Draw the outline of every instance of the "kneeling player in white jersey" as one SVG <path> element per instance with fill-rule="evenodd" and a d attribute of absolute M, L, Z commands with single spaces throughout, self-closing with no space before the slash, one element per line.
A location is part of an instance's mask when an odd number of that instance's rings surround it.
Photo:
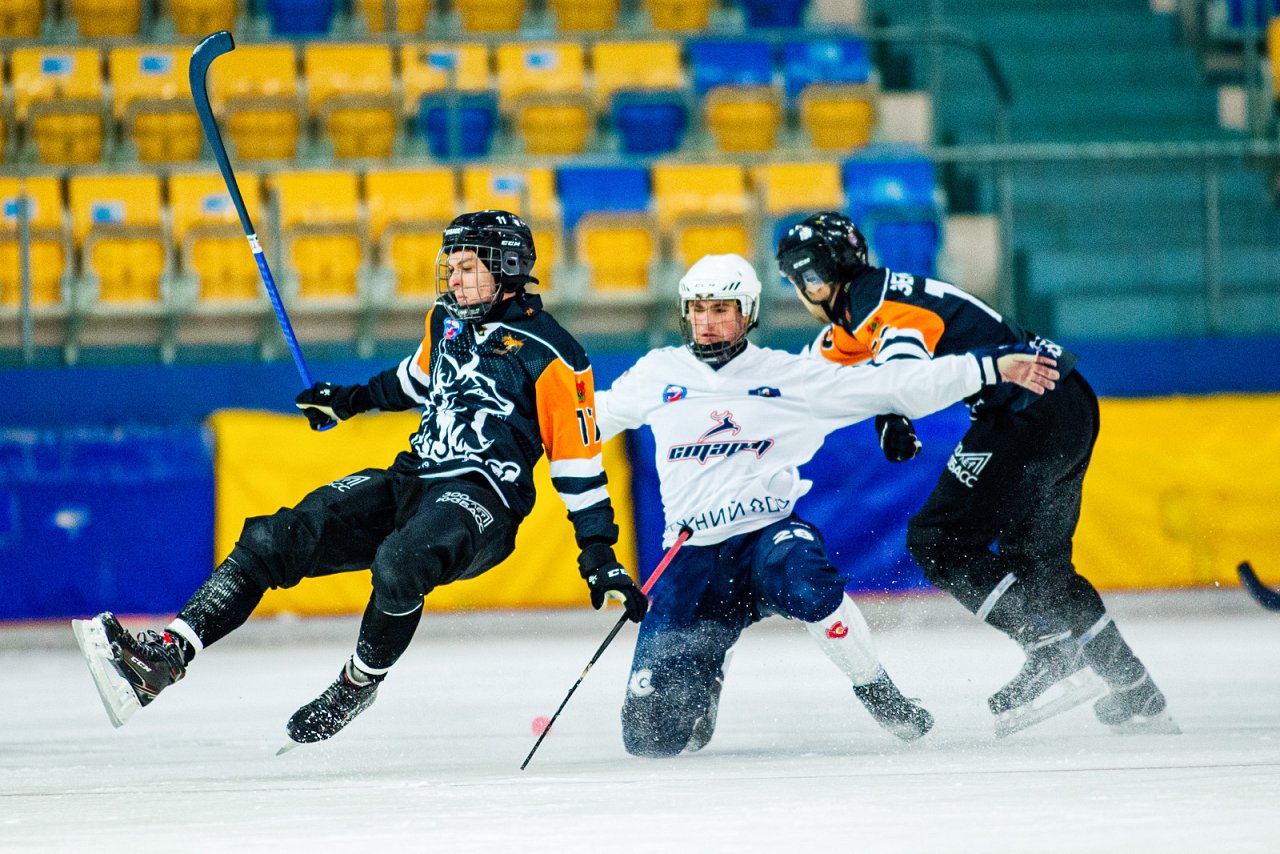
<path fill-rule="evenodd" d="M 597 398 L 597 422 L 603 438 L 648 424 L 654 433 L 668 547 L 685 525 L 694 532 L 653 588 L 648 615 L 641 625 L 622 714 L 624 743 L 631 754 L 663 757 L 706 746 L 713 732 L 726 654 L 745 627 L 773 613 L 804 622 L 825 653 L 852 682 L 854 692 L 881 726 L 908 742 L 924 735 L 934 723 L 930 713 L 902 695 L 879 663 L 865 620 L 845 591 L 849 579 L 827 557 L 820 532 L 793 513 L 795 502 L 811 488 L 797 470 L 816 453 L 829 432 L 890 410 L 919 418 L 1002 382 L 1014 382 L 1037 393 L 1053 387 L 1058 376 L 1053 359 L 1004 348 L 931 360 L 843 368 L 749 343 L 745 335 L 757 322 L 761 285 L 751 265 L 738 255 L 705 255 L 678 283 L 684 345 L 649 352 Z"/>

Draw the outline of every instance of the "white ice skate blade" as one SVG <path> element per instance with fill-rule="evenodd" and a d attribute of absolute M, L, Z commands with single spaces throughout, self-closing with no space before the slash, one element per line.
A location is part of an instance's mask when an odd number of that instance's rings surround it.
<path fill-rule="evenodd" d="M 105 634 L 104 626 L 98 618 L 87 620 L 71 620 L 72 628 L 106 711 L 114 727 L 121 727 L 142 706 L 129 682 L 116 669 L 113 663 L 114 655 Z"/>
<path fill-rule="evenodd" d="M 280 756 L 285 754 L 299 747 L 305 746 L 302 743 L 296 742 L 290 739 L 278 749 L 275 755 Z"/>
<path fill-rule="evenodd" d="M 1033 701 L 995 716 L 995 738 L 1003 738 L 1067 711 L 1106 693 L 1107 687 L 1091 670 L 1082 669 L 1055 684 Z"/>
<path fill-rule="evenodd" d="M 1181 730 L 1166 709 L 1157 715 L 1151 716 L 1138 715 L 1120 724 L 1113 725 L 1109 728 L 1118 735 L 1142 735 L 1147 734 L 1180 735 Z"/>

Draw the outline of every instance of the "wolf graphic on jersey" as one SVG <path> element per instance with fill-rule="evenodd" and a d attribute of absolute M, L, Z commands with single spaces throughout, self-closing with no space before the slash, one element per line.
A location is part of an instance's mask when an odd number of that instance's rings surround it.
<path fill-rule="evenodd" d="M 464 460 L 483 462 L 484 453 L 495 440 L 484 432 L 489 417 L 505 418 L 513 412 L 514 404 L 500 395 L 494 379 L 479 371 L 480 355 L 474 351 L 467 362 L 461 363 L 442 348 L 432 365 L 431 392 L 419 431 L 410 442 L 422 459 L 431 463 L 457 462 Z M 500 480 L 511 482 L 518 477 L 521 468 L 514 462 L 495 462 L 489 467 Z"/>

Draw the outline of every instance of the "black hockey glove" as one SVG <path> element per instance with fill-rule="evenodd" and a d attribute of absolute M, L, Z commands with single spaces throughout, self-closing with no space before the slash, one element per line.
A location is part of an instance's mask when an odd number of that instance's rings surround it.
<path fill-rule="evenodd" d="M 618 563 L 610 546 L 594 543 L 584 548 L 579 558 L 579 569 L 589 588 L 592 606 L 596 609 L 601 609 L 608 598 L 622 602 L 627 618 L 638 623 L 643 619 L 648 607 L 647 599 L 624 568 Z"/>
<path fill-rule="evenodd" d="M 894 414 L 877 415 L 874 421 L 876 432 L 884 455 L 891 462 L 897 463 L 911 460 L 920 452 L 922 445 L 918 438 L 911 420 L 903 415 Z"/>
<path fill-rule="evenodd" d="M 367 388 L 362 385 L 342 386 L 324 382 L 320 382 L 301 392 L 295 397 L 295 404 L 307 417 L 313 430 L 318 430 L 333 422 L 340 422 L 371 408 Z"/>

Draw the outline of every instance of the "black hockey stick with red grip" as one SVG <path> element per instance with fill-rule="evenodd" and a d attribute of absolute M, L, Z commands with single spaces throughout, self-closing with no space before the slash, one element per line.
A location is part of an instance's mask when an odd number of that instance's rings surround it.
<path fill-rule="evenodd" d="M 566 705 L 593 666 L 612 642 L 628 620 L 627 616 L 623 615 L 614 626 L 585 667 L 541 733 L 520 767 L 523 772 L 527 766 Z M 692 529 L 686 526 L 681 528 L 675 543 L 670 547 L 641 588 L 641 592 L 647 595 L 682 546 L 693 534 Z"/>
<path fill-rule="evenodd" d="M 1266 609 L 1272 611 L 1280 611 L 1280 593 L 1273 590 L 1263 584 L 1257 576 L 1249 561 L 1245 561 L 1238 565 L 1238 573 L 1244 585 L 1258 602 Z"/>

